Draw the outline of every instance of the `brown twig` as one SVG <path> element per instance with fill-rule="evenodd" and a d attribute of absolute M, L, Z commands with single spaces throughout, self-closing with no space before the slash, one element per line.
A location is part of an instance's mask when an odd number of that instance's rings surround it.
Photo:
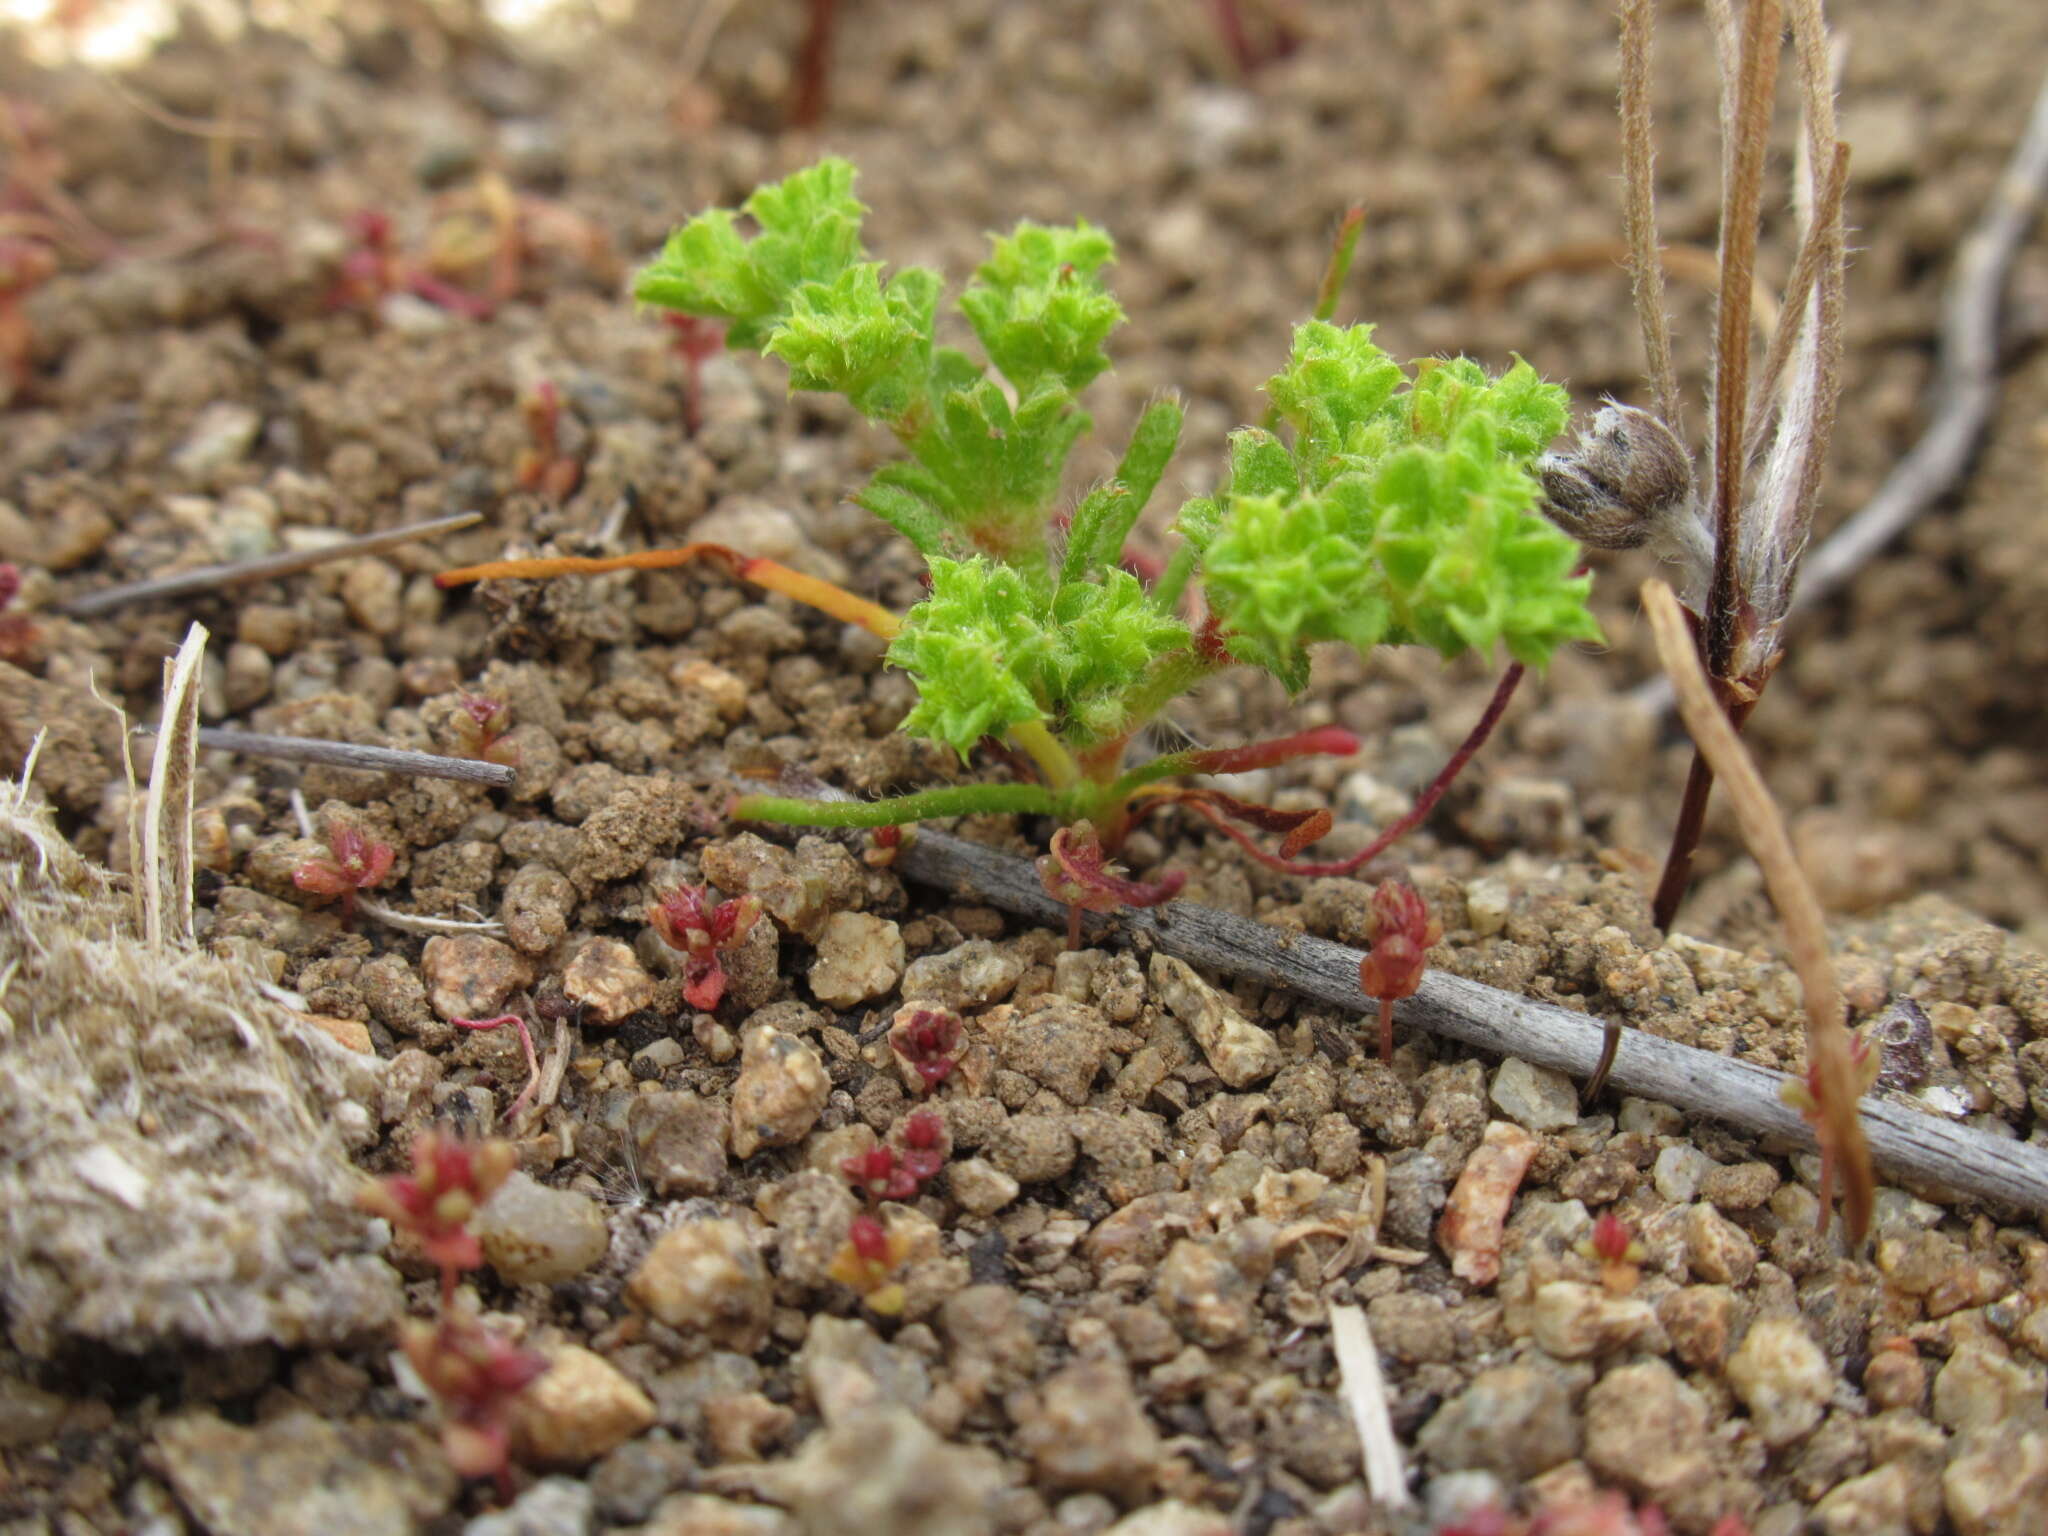
<path fill-rule="evenodd" d="M 370 772 L 389 772 L 411 777 L 436 778 L 476 783 L 499 788 L 510 787 L 517 774 L 513 767 L 498 763 L 338 741 L 252 732 L 232 728 L 204 727 L 197 732 L 197 744 L 201 750 L 218 750 L 271 759 L 321 764 Z M 137 727 L 136 735 L 155 734 L 150 727 Z"/>
<path fill-rule="evenodd" d="M 1196 965 L 1294 993 L 1357 1014 L 1364 1001 L 1357 987 L 1361 951 L 1191 903 L 1175 902 L 1155 911 L 1126 911 L 1111 919 L 1089 913 L 1085 925 L 1096 943 L 1139 940 Z M 1863 1104 L 1862 1120 L 1877 1168 L 1891 1176 L 2040 1214 L 2048 1211 L 2048 1148 L 1991 1136 L 1886 1097 L 1874 1097 Z M 1600 1055 L 1600 1021 L 1432 969 L 1416 995 L 1399 1006 L 1404 1023 L 1479 1050 L 1583 1076 Z M 1645 1033 L 1634 1035 L 1612 1078 L 1621 1090 L 1806 1146 L 1816 1143 L 1802 1117 L 1778 1096 L 1786 1075 Z M 927 828 L 901 850 L 894 869 L 922 882 L 1055 928 L 1065 924 L 1066 909 L 1047 896 L 1030 862 Z"/>
<path fill-rule="evenodd" d="M 1642 586 L 1643 603 L 1661 662 L 1673 680 L 1678 709 L 1698 748 L 1725 786 L 1745 841 L 1759 866 L 1784 928 L 1791 961 L 1801 983 L 1807 1022 L 1807 1049 L 1825 1118 L 1821 1131 L 1824 1153 L 1838 1164 L 1844 1181 L 1845 1224 L 1853 1241 L 1860 1241 L 1870 1228 L 1874 1194 L 1869 1154 L 1855 1107 L 1861 1088 L 1852 1065 L 1843 1004 L 1829 952 L 1823 910 L 1794 852 L 1780 812 L 1703 668 L 1684 611 L 1668 585 L 1653 578 Z M 1828 1193 L 1824 1176 L 1822 1222 L 1825 1226 Z"/>
<path fill-rule="evenodd" d="M 74 617 L 94 616 L 136 602 L 164 599 L 301 572 L 340 559 L 372 554 L 418 540 L 472 526 L 483 520 L 480 512 L 464 512 L 304 550 L 285 552 L 244 561 L 207 566 L 167 576 L 150 578 L 78 596 L 58 606 L 60 611 Z"/>
<path fill-rule="evenodd" d="M 1624 0 L 1621 15 L 1622 84 L 1620 93 L 1628 262 L 1657 416 L 1676 431 L 1680 430 L 1678 388 L 1665 301 L 1655 207 L 1654 148 L 1650 99 L 1652 0 Z"/>

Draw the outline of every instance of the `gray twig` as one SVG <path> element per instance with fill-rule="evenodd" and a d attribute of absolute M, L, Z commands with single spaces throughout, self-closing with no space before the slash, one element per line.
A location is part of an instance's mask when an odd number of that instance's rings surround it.
<path fill-rule="evenodd" d="M 1978 222 L 1959 248 L 1944 308 L 1936 375 L 1931 388 L 1934 410 L 1922 434 L 1874 496 L 1806 556 L 1791 607 L 1793 614 L 1807 610 L 1836 592 L 1917 518 L 1958 484 L 1970 464 L 1998 400 L 1999 320 L 2007 274 L 2048 186 L 2048 78 L 2044 80 L 2026 128 Z M 1635 688 L 1630 696 L 1655 717 L 1670 709 L 1673 695 L 1667 678 L 1660 674 Z"/>
<path fill-rule="evenodd" d="M 1110 918 L 1084 913 L 1084 923 L 1098 941 L 1142 933 L 1158 949 L 1197 965 L 1275 986 L 1352 1013 L 1363 1011 L 1358 981 L 1360 951 L 1190 903 L 1174 902 L 1153 911 L 1129 911 Z M 2048 1149 L 1991 1135 L 1873 1095 L 1859 1105 L 1876 1166 L 1885 1174 L 2038 1213 L 2048 1212 Z M 1439 970 L 1429 971 L 1417 996 L 1398 1006 L 1403 1021 L 1481 1051 L 1585 1076 L 1600 1056 L 1603 1032 L 1599 1019 L 1519 997 Z M 1611 1082 L 1624 1091 L 1811 1148 L 1814 1136 L 1795 1110 L 1778 1097 L 1786 1075 L 1634 1030 L 1612 1069 Z M 898 854 L 895 867 L 906 876 L 1059 928 L 1065 924 L 1066 909 L 1047 896 L 1029 862 L 944 834 L 921 829 Z"/>
<path fill-rule="evenodd" d="M 512 785 L 516 770 L 503 764 L 337 741 L 251 732 L 232 728 L 201 727 L 197 739 L 201 749 L 229 751 L 251 756 L 328 765 L 373 772 L 392 772 L 407 776 L 449 779 L 502 788 Z M 136 727 L 136 735 L 154 734 L 152 727 Z"/>
<path fill-rule="evenodd" d="M 407 543 L 472 526 L 482 520 L 482 513 L 472 511 L 443 517 L 304 550 L 290 551 L 244 561 L 206 566 L 166 576 L 150 578 L 82 595 L 59 605 L 59 610 L 73 617 L 89 617 L 137 602 L 178 597 L 232 585 L 296 573 L 339 559 L 377 553 Z"/>

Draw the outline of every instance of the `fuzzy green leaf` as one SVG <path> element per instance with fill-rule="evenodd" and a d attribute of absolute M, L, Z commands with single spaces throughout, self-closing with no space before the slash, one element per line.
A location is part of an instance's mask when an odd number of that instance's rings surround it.
<path fill-rule="evenodd" d="M 888 653 L 891 662 L 913 673 L 921 698 L 903 727 L 966 751 L 982 736 L 1027 719 L 1049 718 L 1083 741 L 1123 726 L 1122 696 L 1156 658 L 1190 643 L 1186 625 L 1153 609 L 1141 585 L 1125 571 L 1112 572 L 1103 582 L 1064 583 L 1045 605 L 1017 571 L 979 557 L 961 561 L 932 560 L 933 594 L 911 611 Z"/>
<path fill-rule="evenodd" d="M 1294 427 L 1304 483 L 1320 487 L 1340 468 L 1339 459 L 1357 430 L 1383 416 L 1405 378 L 1399 365 L 1371 340 L 1373 326 L 1361 324 L 1344 328 L 1313 320 L 1296 328 L 1288 367 L 1268 380 L 1265 388 L 1280 416 Z"/>
<path fill-rule="evenodd" d="M 865 207 L 853 196 L 854 168 L 842 159 L 827 159 L 776 184 L 758 189 L 744 205 L 761 229 L 750 241 L 739 234 L 732 211 L 708 210 L 673 233 L 656 259 L 636 275 L 633 293 L 641 302 L 725 321 L 729 347 L 759 350 L 789 310 L 790 295 L 807 283 L 831 284 L 866 259 L 859 237 Z"/>
<path fill-rule="evenodd" d="M 1159 482 L 1177 445 L 1185 414 L 1177 400 L 1166 398 L 1152 401 L 1139 418 L 1128 447 L 1113 479 L 1089 492 L 1075 512 L 1070 528 L 1063 580 L 1077 581 L 1092 573 L 1116 568 L 1122 557 L 1124 545 Z"/>
<path fill-rule="evenodd" d="M 1100 282 L 1097 273 L 1114 259 L 1114 244 L 1106 233 L 1080 220 L 1071 230 L 1026 222 L 1020 223 L 1011 235 L 995 241 L 991 256 L 962 295 L 959 302 L 993 364 L 1021 395 L 1050 381 L 1076 393 L 1110 365 L 1102 349 L 1108 335 L 1125 315 Z"/>

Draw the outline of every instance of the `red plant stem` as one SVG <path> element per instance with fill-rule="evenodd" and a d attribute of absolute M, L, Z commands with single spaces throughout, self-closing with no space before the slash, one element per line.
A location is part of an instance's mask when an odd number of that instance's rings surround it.
<path fill-rule="evenodd" d="M 789 115 L 790 126 L 813 127 L 822 117 L 826 101 L 832 36 L 839 0 L 809 0 L 808 24 L 799 49 Z"/>
<path fill-rule="evenodd" d="M 1290 867 L 1293 873 L 1314 877 L 1348 875 L 1361 868 L 1422 822 L 1496 728 L 1527 668 L 1516 661 L 1505 670 L 1484 712 L 1442 769 L 1406 814 L 1384 829 L 1366 849 L 1348 858 L 1324 864 L 1298 864 Z"/>
<path fill-rule="evenodd" d="M 1693 759 L 1673 836 L 1653 902 L 1653 921 L 1659 929 L 1669 931 L 1689 887 L 1693 860 L 1701 836 L 1714 779 L 1713 769 L 1696 749 Z M 1726 686 L 1717 682 L 1715 687 L 1732 726 L 1740 733 L 1756 704 L 1758 697 L 1738 698 Z"/>

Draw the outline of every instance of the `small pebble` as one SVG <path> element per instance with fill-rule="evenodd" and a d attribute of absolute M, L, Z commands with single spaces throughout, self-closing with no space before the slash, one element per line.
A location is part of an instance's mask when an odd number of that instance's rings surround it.
<path fill-rule="evenodd" d="M 1705 1174 L 1716 1165 L 1707 1154 L 1688 1144 L 1679 1144 L 1664 1148 L 1658 1154 L 1652 1166 L 1652 1181 L 1659 1195 L 1673 1204 L 1689 1204 L 1698 1198 L 1700 1184 Z"/>
<path fill-rule="evenodd" d="M 816 1122 L 831 1091 L 831 1080 L 817 1049 L 800 1038 L 761 1023 L 748 1029 L 743 1037 L 740 1072 L 733 1089 L 731 1104 L 731 1143 L 733 1155 L 745 1159 L 762 1147 L 786 1146 L 803 1138 Z"/>
<path fill-rule="evenodd" d="M 648 1429 L 656 1418 L 654 1402 L 604 1358 L 578 1345 L 562 1344 L 545 1351 L 551 1367 L 520 1396 L 515 1412 L 514 1443 L 519 1459 L 537 1466 L 583 1468 Z"/>
<path fill-rule="evenodd" d="M 968 1158 L 952 1162 L 947 1168 L 947 1188 L 953 1199 L 970 1215 L 987 1216 L 1006 1207 L 1018 1197 L 1021 1187 L 1018 1181 L 980 1158 Z"/>
<path fill-rule="evenodd" d="M 1836 1382 L 1825 1357 L 1797 1318 L 1769 1317 L 1757 1320 L 1726 1364 L 1727 1379 L 1745 1405 L 1760 1437 L 1773 1449 L 1790 1444 L 1806 1436 L 1819 1422 Z"/>
<path fill-rule="evenodd" d="M 904 1000 L 926 1002 L 957 1010 L 988 1005 L 1007 996 L 1022 976 L 1026 965 L 1020 957 L 984 939 L 973 939 L 941 954 L 922 957 L 910 963 L 903 974 L 901 989 Z"/>
<path fill-rule="evenodd" d="M 894 989 L 905 970 L 905 949 L 898 923 L 857 912 L 834 912 L 817 941 L 817 956 L 808 974 L 813 994 L 827 1006 L 844 1010 L 882 996 Z"/>
<path fill-rule="evenodd" d="M 595 1498 L 586 1482 L 564 1477 L 547 1477 L 524 1490 L 508 1508 L 475 1517 L 463 1525 L 463 1536 L 587 1536 L 595 1517 Z"/>
<path fill-rule="evenodd" d="M 477 1214 L 471 1227 L 481 1242 L 485 1260 L 506 1283 L 556 1285 L 584 1272 L 603 1259 L 610 1238 L 603 1214 L 593 1200 L 573 1191 L 545 1187 L 523 1172 L 514 1172 Z"/>
<path fill-rule="evenodd" d="M 627 1131 L 634 1144 L 635 1166 L 648 1187 L 665 1199 L 712 1195 L 719 1187 L 727 1172 L 727 1115 L 720 1106 L 689 1092 L 653 1092 L 636 1097 L 628 1110 Z"/>
<path fill-rule="evenodd" d="M 1239 1089 L 1273 1075 L 1283 1063 L 1280 1047 L 1272 1033 L 1251 1023 L 1183 961 L 1161 953 L 1153 954 L 1148 972 L 1153 986 L 1167 1006 L 1195 1038 L 1211 1067 L 1227 1086 Z"/>
<path fill-rule="evenodd" d="M 615 1025 L 632 1014 L 650 1006 L 655 996 L 655 980 L 641 965 L 630 946 L 612 938 L 593 938 L 581 945 L 560 978 L 564 997 L 582 1006 L 584 1022 L 605 1026 Z"/>
<path fill-rule="evenodd" d="M 632 1303 L 672 1328 L 706 1336 L 715 1346 L 745 1354 L 760 1348 L 766 1338 L 774 1299 L 765 1262 L 738 1221 L 722 1218 L 689 1222 L 664 1234 L 651 1248 L 628 1282 L 627 1294 Z"/>
<path fill-rule="evenodd" d="M 1496 1070 L 1490 1092 L 1491 1101 L 1505 1115 L 1528 1130 L 1539 1133 L 1562 1130 L 1576 1124 L 1579 1117 L 1577 1090 L 1571 1079 L 1561 1072 L 1533 1065 L 1518 1058 L 1507 1057 Z"/>
<path fill-rule="evenodd" d="M 507 944 L 482 935 L 437 935 L 428 939 L 422 949 L 421 966 L 430 1005 L 441 1019 L 479 1019 L 496 1015 L 513 992 L 531 983 L 533 973 L 527 961 Z"/>

